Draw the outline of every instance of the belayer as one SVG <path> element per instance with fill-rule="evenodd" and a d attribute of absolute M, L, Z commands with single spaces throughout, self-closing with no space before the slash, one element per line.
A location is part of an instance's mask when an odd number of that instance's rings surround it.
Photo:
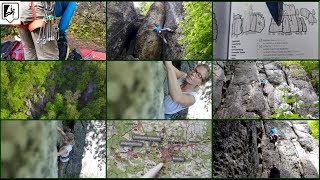
<path fill-rule="evenodd" d="M 175 31 L 169 28 L 161 28 L 161 26 L 156 26 L 153 28 L 153 32 L 154 30 L 158 35 L 164 42 L 166 44 L 167 44 L 167 40 L 165 38 L 165 33 L 169 32 L 173 32 Z"/>
<path fill-rule="evenodd" d="M 58 42 L 66 42 L 66 36 L 65 31 L 68 27 L 76 6 L 76 2 L 63 2 L 45 1 L 37 2 L 31 1 L 33 2 L 20 2 L 20 14 L 21 24 L 17 26 L 23 47 L 24 53 L 24 58 L 27 60 L 55 60 L 59 59 L 59 55 Z M 56 23 L 56 17 L 62 17 L 58 26 Z M 61 53 L 61 58 L 63 58 L 63 55 Z M 60 36 L 56 33 L 59 32 Z"/>

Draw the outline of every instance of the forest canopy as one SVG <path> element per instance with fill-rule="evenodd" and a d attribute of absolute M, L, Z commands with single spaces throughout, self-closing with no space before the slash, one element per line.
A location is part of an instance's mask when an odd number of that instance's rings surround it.
<path fill-rule="evenodd" d="M 46 62 L 42 61 L 34 62 L 28 62 L 9 61 L 1 63 L 1 119 L 106 119 L 106 86 L 105 82 L 106 74 L 106 62 Z"/>
<path fill-rule="evenodd" d="M 179 23 L 182 29 L 182 37 L 180 41 L 181 44 L 185 44 L 186 48 L 184 54 L 184 59 L 203 60 L 212 58 L 213 52 L 213 45 L 212 22 L 212 2 L 185 2 L 184 5 L 186 16 L 183 21 Z"/>

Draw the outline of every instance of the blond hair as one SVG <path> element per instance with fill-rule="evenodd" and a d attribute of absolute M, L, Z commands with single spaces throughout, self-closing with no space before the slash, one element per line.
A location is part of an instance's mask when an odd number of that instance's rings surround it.
<path fill-rule="evenodd" d="M 72 133 L 66 133 L 67 138 L 68 138 L 67 140 L 73 147 L 75 144 L 74 134 Z"/>

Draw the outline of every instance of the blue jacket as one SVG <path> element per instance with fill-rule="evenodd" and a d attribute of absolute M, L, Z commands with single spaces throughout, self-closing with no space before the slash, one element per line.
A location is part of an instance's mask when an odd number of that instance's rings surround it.
<path fill-rule="evenodd" d="M 160 29 L 161 31 L 161 26 L 156 26 L 158 27 L 154 27 L 153 30 L 154 31 L 158 33 L 159 33 Z"/>
<path fill-rule="evenodd" d="M 278 129 L 272 128 L 270 132 L 272 134 L 277 134 L 278 131 L 276 130 Z"/>
<path fill-rule="evenodd" d="M 76 2 L 66 1 L 56 1 L 55 4 L 55 16 L 57 17 L 61 17 L 61 18 L 60 22 L 58 26 L 59 28 L 59 32 L 60 34 L 64 34 L 69 25 L 76 7 Z"/>

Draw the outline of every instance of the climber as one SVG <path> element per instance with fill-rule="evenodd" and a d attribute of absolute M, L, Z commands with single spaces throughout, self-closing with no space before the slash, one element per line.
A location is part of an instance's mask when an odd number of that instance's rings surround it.
<path fill-rule="evenodd" d="M 175 118 L 175 114 L 193 105 L 196 100 L 197 92 L 196 92 L 199 88 L 199 86 L 204 85 L 210 78 L 210 73 L 211 71 L 209 66 L 205 64 L 200 64 L 198 65 L 188 73 L 183 72 L 174 67 L 171 61 L 164 61 L 165 68 L 167 72 L 168 82 L 168 94 L 164 98 L 164 109 L 165 119 L 170 119 Z"/>
<path fill-rule="evenodd" d="M 267 82 L 267 80 L 266 79 L 262 79 L 261 82 L 262 88 L 264 88 Z"/>
<path fill-rule="evenodd" d="M 166 40 L 164 35 L 165 35 L 166 32 L 173 32 L 175 31 L 169 28 L 161 28 L 161 26 L 156 26 L 153 28 L 153 32 L 154 30 L 158 35 L 158 36 L 162 38 L 165 44 L 167 44 L 167 40 Z"/>
<path fill-rule="evenodd" d="M 59 56 L 59 60 L 65 60 L 68 55 L 67 35 L 66 31 L 68 27 L 73 16 L 74 12 L 76 8 L 76 2 L 66 1 L 56 1 L 55 4 L 55 10 L 54 12 L 56 17 L 61 17 L 58 27 L 59 29 L 59 37 L 58 42 Z"/>
<path fill-rule="evenodd" d="M 72 149 L 72 148 L 75 144 L 74 138 L 74 134 L 72 133 L 64 133 L 58 126 L 57 128 L 58 132 L 63 136 L 64 140 L 63 146 L 60 148 L 58 154 L 57 152 L 57 156 L 60 156 L 59 160 L 61 161 L 59 162 L 68 162 L 70 157 L 70 153 Z"/>
<path fill-rule="evenodd" d="M 274 127 L 273 127 L 268 134 L 269 134 L 270 141 L 276 145 L 277 141 L 279 137 L 277 133 L 278 133 L 278 130 Z"/>
<path fill-rule="evenodd" d="M 280 170 L 278 168 L 277 169 L 273 163 L 273 166 L 271 170 L 270 171 L 269 178 L 280 178 Z"/>

